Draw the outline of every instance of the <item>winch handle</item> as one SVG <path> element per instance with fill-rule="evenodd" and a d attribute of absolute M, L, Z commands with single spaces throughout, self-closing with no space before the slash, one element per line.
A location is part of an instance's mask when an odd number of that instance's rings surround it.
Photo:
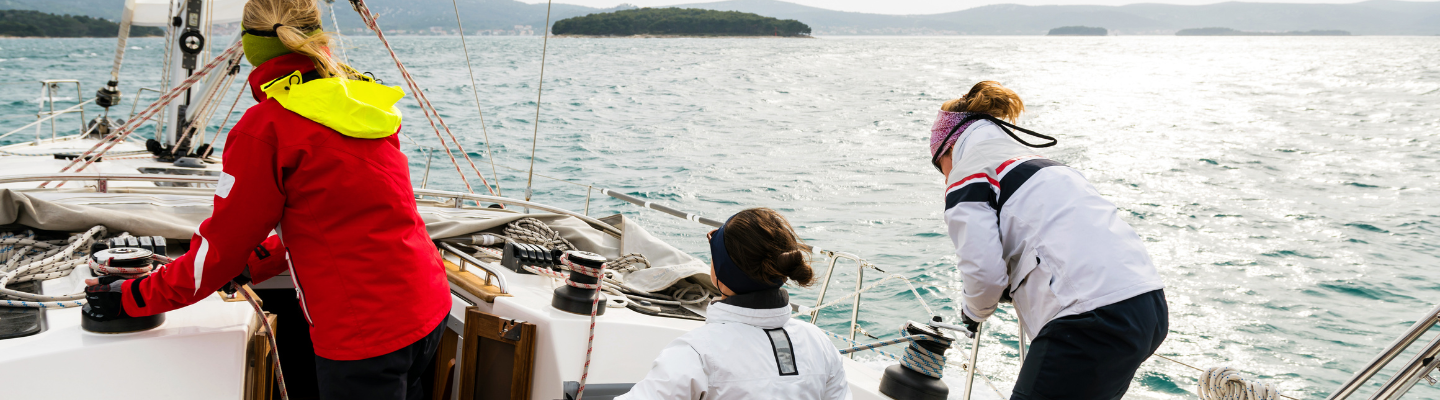
<path fill-rule="evenodd" d="M 926 325 L 936 328 L 950 330 L 964 334 L 968 338 L 975 338 L 975 332 L 972 332 L 964 326 L 935 321 L 929 321 Z"/>

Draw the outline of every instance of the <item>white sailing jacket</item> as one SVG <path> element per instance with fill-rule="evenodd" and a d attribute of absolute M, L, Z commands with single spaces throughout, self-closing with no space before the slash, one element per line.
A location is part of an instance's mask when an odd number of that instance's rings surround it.
<path fill-rule="evenodd" d="M 818 327 L 791 318 L 788 296 L 782 288 L 733 296 L 711 304 L 708 309 L 707 324 L 677 338 L 664 349 L 645 378 L 634 386 L 630 392 L 617 398 L 624 400 L 670 400 L 683 399 L 700 400 L 781 399 L 850 400 L 851 396 L 839 352 Z"/>
<path fill-rule="evenodd" d="M 1034 149 L 1021 145 L 990 121 L 980 120 L 969 125 L 952 150 L 952 169 L 947 179 L 944 214 L 958 257 L 963 279 L 964 314 L 979 322 L 993 314 L 1002 296 L 1008 289 L 1029 338 L 1035 338 L 1046 323 L 1056 318 L 1083 313 L 1164 287 L 1139 235 L 1119 217 L 1116 205 L 1103 198 L 1078 171 L 1036 154 Z"/>

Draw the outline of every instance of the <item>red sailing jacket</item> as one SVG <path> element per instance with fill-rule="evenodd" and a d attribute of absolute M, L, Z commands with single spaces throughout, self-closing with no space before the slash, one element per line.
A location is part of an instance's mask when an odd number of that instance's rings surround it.
<path fill-rule="evenodd" d="M 248 267 L 257 283 L 289 269 L 310 328 L 316 355 L 333 360 L 357 360 L 386 354 L 418 341 L 443 321 L 451 304 L 448 284 L 437 252 L 416 209 L 407 160 L 396 137 L 400 119 L 394 104 L 404 92 L 367 82 L 320 79 L 300 85 L 301 77 L 289 75 L 315 70 L 309 58 L 294 53 L 267 61 L 253 70 L 248 79 L 258 105 L 251 107 L 227 135 L 222 176 L 214 198 L 213 215 L 199 226 L 188 253 L 144 279 L 124 284 L 124 308 L 129 315 L 144 316 L 181 308 L 209 296 Z"/>

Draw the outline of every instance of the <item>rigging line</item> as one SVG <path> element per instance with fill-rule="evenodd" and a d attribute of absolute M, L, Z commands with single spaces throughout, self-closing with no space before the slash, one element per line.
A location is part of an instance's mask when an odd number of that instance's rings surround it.
<path fill-rule="evenodd" d="M 543 80 L 544 70 L 548 48 L 548 37 L 550 27 L 551 7 L 553 0 L 547 0 L 547 15 L 543 33 L 544 37 L 542 44 L 542 60 L 540 68 L 539 82 L 537 86 L 537 92 L 536 111 L 534 125 L 534 130 L 532 133 L 532 153 L 530 159 L 529 175 L 527 178 L 527 184 L 525 194 L 525 201 L 531 200 L 536 149 L 538 142 L 538 132 L 541 104 L 541 100 L 543 92 Z"/>
<path fill-rule="evenodd" d="M 410 88 L 430 124 L 443 145 L 444 138 L 439 131 L 442 127 L 484 185 L 492 194 L 496 193 L 495 188 L 489 185 L 487 180 L 479 171 L 455 135 L 450 129 L 423 91 L 408 72 L 408 70 L 400 60 L 379 27 L 374 15 L 363 0 L 350 0 L 353 8 L 361 16 L 362 20 L 376 35 L 391 56 L 396 65 L 398 70 Z M 450 150 L 448 145 L 444 145 L 447 154 L 451 159 L 467 188 L 473 194 L 473 189 L 460 170 L 460 166 Z M 439 120 L 439 127 L 436 126 L 435 120 Z"/>
<path fill-rule="evenodd" d="M 348 52 L 345 47 L 349 39 L 340 32 L 341 28 L 339 26 L 333 6 L 334 0 L 326 0 L 327 5 L 334 29 L 337 34 L 337 38 L 339 42 L 336 47 L 339 47 L 341 51 L 342 59 L 347 66 L 351 64 L 348 59 Z"/>
<path fill-rule="evenodd" d="M 469 73 L 472 91 L 479 116 L 484 137 L 487 155 L 492 167 L 492 177 L 496 180 L 495 187 L 498 196 L 502 196 L 501 181 L 496 168 L 490 141 L 488 137 L 488 128 L 483 115 L 483 111 L 479 97 L 474 75 L 472 63 L 468 51 L 468 45 L 466 41 L 458 7 L 458 0 L 452 0 L 452 6 L 455 11 L 457 25 L 462 43 L 462 48 Z"/>
<path fill-rule="evenodd" d="M 198 134 L 198 138 L 203 138 L 209 122 L 218 105 L 217 101 L 223 98 L 228 91 L 236 76 L 227 73 L 240 64 L 240 58 L 235 58 L 224 70 L 220 75 L 212 75 L 208 83 L 211 84 L 202 95 L 199 103 L 200 107 L 194 114 L 189 124 L 185 127 L 184 134 L 176 140 L 176 146 L 171 148 L 170 152 L 172 156 L 180 148 L 179 144 Z M 192 146 L 192 149 L 199 146 Z"/>
<path fill-rule="evenodd" d="M 211 141 L 218 141 L 225 132 L 225 128 L 228 123 L 228 121 L 231 116 L 241 97 L 247 92 L 248 80 L 247 82 L 243 82 L 241 87 L 235 99 L 218 128 L 217 133 Z M 206 137 L 202 136 L 199 141 L 199 142 L 203 144 Z"/>

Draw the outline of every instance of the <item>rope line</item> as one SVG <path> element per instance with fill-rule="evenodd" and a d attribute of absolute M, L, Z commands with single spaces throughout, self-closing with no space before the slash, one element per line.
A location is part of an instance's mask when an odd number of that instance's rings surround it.
<path fill-rule="evenodd" d="M 588 377 L 588 372 L 591 362 L 595 334 L 596 318 L 600 296 L 597 294 L 592 301 L 592 307 L 590 315 L 590 323 L 584 363 L 582 369 L 582 375 L 580 379 L 576 400 L 582 400 Z M 597 289 L 601 287 L 600 279 L 604 277 L 605 263 L 603 263 L 597 268 L 576 264 L 569 259 L 570 253 L 567 252 L 560 257 L 561 264 L 570 268 L 572 271 L 598 279 L 596 284 L 583 284 L 575 282 L 567 277 L 566 284 L 581 289 Z"/>
<path fill-rule="evenodd" d="M 246 92 L 249 84 L 248 81 L 242 83 L 242 87 L 238 92 L 236 97 L 231 106 L 227 112 L 225 117 L 220 125 L 216 135 L 212 141 L 218 141 L 226 133 L 225 128 L 228 123 L 228 121 L 237 105 L 239 100 Z"/>
<path fill-rule="evenodd" d="M 261 321 L 261 325 L 270 344 L 270 350 L 268 353 L 272 360 L 280 393 L 283 400 L 288 400 L 288 393 L 278 352 L 278 346 L 275 333 L 257 299 L 251 296 L 252 291 L 248 285 L 241 287 L 238 291 L 254 309 Z"/>
<path fill-rule="evenodd" d="M 534 129 L 532 133 L 532 153 L 530 159 L 529 175 L 527 178 L 527 184 L 525 194 L 525 201 L 531 200 L 536 149 L 538 144 L 538 129 L 540 122 L 541 99 L 543 94 L 544 70 L 548 48 L 548 35 L 550 27 L 550 12 L 553 1 L 547 0 L 547 8 L 546 21 L 543 34 L 544 38 L 542 44 L 542 58 L 540 67 L 539 80 L 537 87 L 537 96 Z"/>
<path fill-rule="evenodd" d="M 462 48 L 466 61 L 467 69 L 469 73 L 471 87 L 480 121 L 485 141 L 487 156 L 492 167 L 492 176 L 496 181 L 495 186 L 496 196 L 502 195 L 501 180 L 499 176 L 488 135 L 488 128 L 484 117 L 473 70 L 472 62 L 468 53 L 468 45 L 466 40 L 458 6 L 458 0 L 452 0 L 452 6 L 455 11 L 457 26 L 462 44 Z"/>
<path fill-rule="evenodd" d="M 347 65 L 351 65 L 348 58 L 348 52 L 346 48 L 346 44 L 349 40 L 342 34 L 333 6 L 335 0 L 326 0 L 325 2 L 328 8 L 334 29 L 337 34 L 336 38 L 339 43 L 335 47 L 340 47 L 343 62 Z"/>
<path fill-rule="evenodd" d="M 375 16 L 368 7 L 364 0 L 351 0 L 351 4 L 360 15 L 367 27 L 375 33 L 392 58 L 406 83 L 410 88 L 416 100 L 442 145 L 446 142 L 441 133 L 442 127 L 453 143 L 491 194 L 496 194 L 495 188 L 491 186 L 475 165 L 457 138 L 431 103 L 425 94 L 400 60 L 379 27 Z M 463 173 L 457 160 L 451 151 L 448 145 L 443 145 L 445 150 L 470 193 L 475 193 L 470 183 Z"/>

